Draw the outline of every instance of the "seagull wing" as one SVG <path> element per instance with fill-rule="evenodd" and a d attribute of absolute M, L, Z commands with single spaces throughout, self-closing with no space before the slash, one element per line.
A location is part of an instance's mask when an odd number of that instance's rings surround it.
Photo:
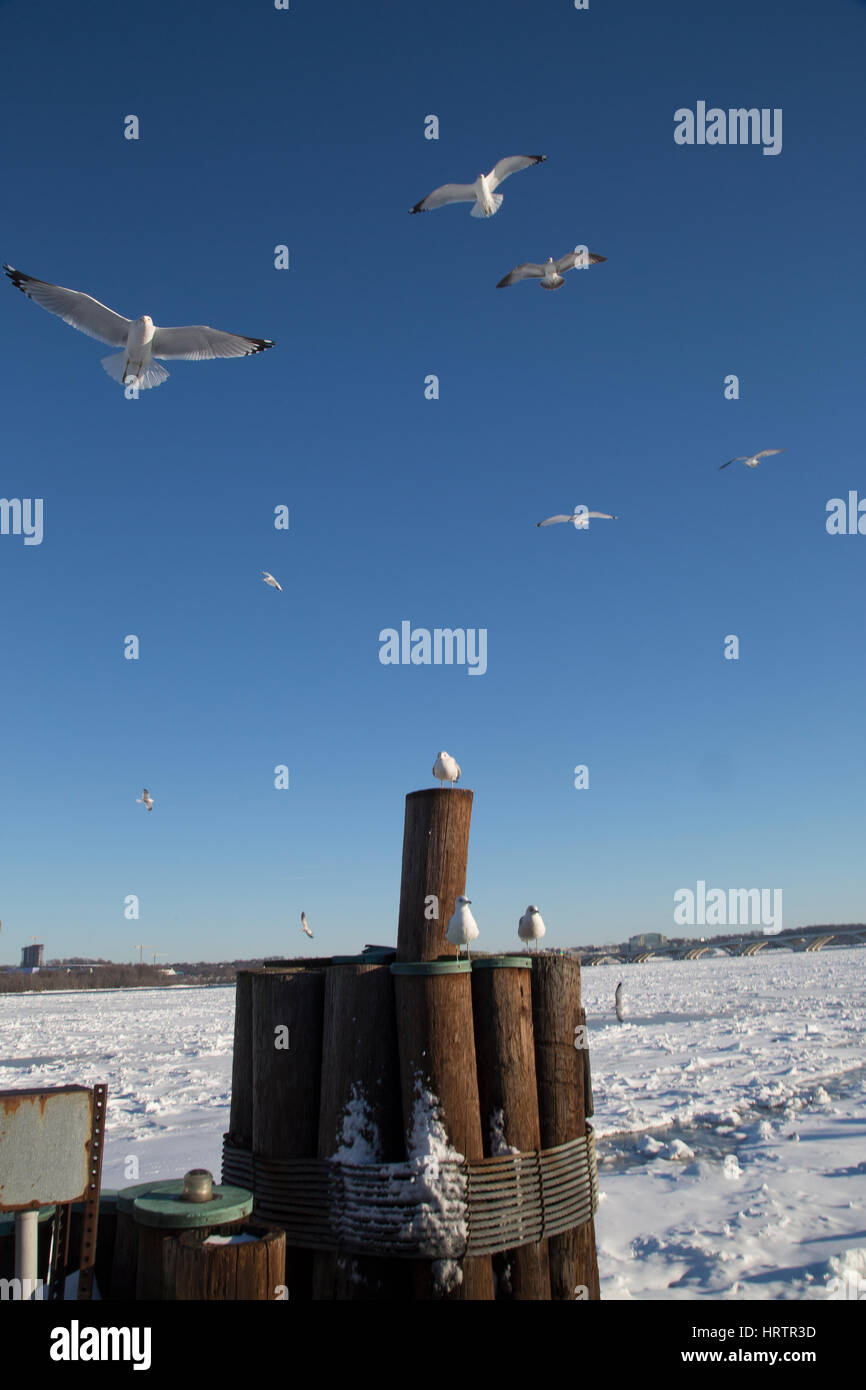
<path fill-rule="evenodd" d="M 754 456 L 756 458 L 762 458 L 780 453 L 784 451 L 783 449 L 769 449 L 759 453 Z"/>
<path fill-rule="evenodd" d="M 131 322 L 85 293 L 79 292 L 33 278 L 4 263 L 3 269 L 14 285 L 36 303 L 87 335 L 112 346 L 121 347 L 126 345 Z"/>
<path fill-rule="evenodd" d="M 151 352 L 153 357 L 169 360 L 176 359 L 199 360 L 240 357 L 260 352 L 274 346 L 273 340 L 263 340 L 225 332 L 203 325 L 181 327 L 155 328 L 151 342 Z"/>
<path fill-rule="evenodd" d="M 514 156 L 506 157 L 498 161 L 487 176 L 488 187 L 492 193 L 507 177 L 516 172 L 538 163 L 545 161 L 547 157 L 543 155 L 534 155 L 530 156 Z"/>
<path fill-rule="evenodd" d="M 496 288 L 507 287 L 525 278 L 543 278 L 547 267 L 536 263 L 524 263 L 512 269 L 498 284 Z"/>
<path fill-rule="evenodd" d="M 413 214 L 441 207 L 451 203 L 470 202 L 476 202 L 476 193 L 474 184 L 467 184 L 449 183 L 438 188 L 419 202 L 409 211 Z"/>
<path fill-rule="evenodd" d="M 729 460 L 724 463 L 720 466 L 719 471 L 725 468 L 735 461 L 740 461 L 748 456 L 737 456 Z"/>
<path fill-rule="evenodd" d="M 538 527 L 547 526 L 553 524 L 573 521 L 574 517 L 574 514 L 564 515 L 566 514 L 560 514 L 548 518 L 536 524 Z"/>
<path fill-rule="evenodd" d="M 555 262 L 556 273 L 561 273 L 577 266 L 584 267 L 594 264 L 604 262 L 607 258 L 596 254 L 572 251 Z"/>

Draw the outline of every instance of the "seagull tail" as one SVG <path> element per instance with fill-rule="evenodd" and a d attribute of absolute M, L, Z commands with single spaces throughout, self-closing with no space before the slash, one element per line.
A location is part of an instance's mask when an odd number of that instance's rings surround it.
<path fill-rule="evenodd" d="M 470 216 L 480 218 L 492 215 L 501 207 L 503 200 L 503 195 L 499 194 L 492 194 L 492 201 L 494 205 L 494 209 L 492 213 L 488 214 L 481 205 L 477 202 L 473 205 Z"/>
<path fill-rule="evenodd" d="M 110 377 L 121 384 L 137 384 L 139 389 L 149 389 L 163 383 L 169 377 L 169 372 L 158 362 L 151 360 L 147 368 L 137 380 L 129 376 L 124 383 L 124 370 L 127 359 L 126 350 L 120 352 L 101 359 L 102 366 Z"/>

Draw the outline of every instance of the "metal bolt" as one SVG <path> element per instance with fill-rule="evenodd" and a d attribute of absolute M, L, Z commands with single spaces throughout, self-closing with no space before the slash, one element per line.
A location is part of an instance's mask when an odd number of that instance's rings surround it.
<path fill-rule="evenodd" d="M 184 1176 L 184 1186 L 181 1199 L 190 1202 L 207 1202 L 214 1199 L 213 1186 L 214 1178 L 209 1170 L 200 1168 L 188 1171 Z"/>

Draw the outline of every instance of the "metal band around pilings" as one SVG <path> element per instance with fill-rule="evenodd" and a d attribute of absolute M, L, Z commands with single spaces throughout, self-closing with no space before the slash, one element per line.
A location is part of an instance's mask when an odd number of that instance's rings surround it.
<path fill-rule="evenodd" d="M 426 1187 L 423 1163 L 355 1165 L 324 1159 L 266 1159 L 224 1137 L 223 1182 L 248 1186 L 255 1194 L 255 1216 L 284 1227 L 288 1245 L 387 1258 L 433 1259 L 483 1256 L 537 1242 L 588 1222 L 598 1207 L 598 1184 L 593 1131 L 587 1126 L 587 1135 L 551 1149 L 439 1166 L 452 1171 L 436 1185 L 448 1194 L 445 1207 L 431 1216 L 431 1191 Z"/>

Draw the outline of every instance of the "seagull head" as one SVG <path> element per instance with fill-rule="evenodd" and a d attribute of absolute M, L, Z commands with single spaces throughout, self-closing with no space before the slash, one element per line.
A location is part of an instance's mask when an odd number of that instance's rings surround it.
<path fill-rule="evenodd" d="M 145 328 L 153 326 L 153 322 L 151 317 L 147 315 L 142 315 L 137 321 L 141 326 Z"/>
<path fill-rule="evenodd" d="M 457 897 L 457 905 L 460 906 L 471 904 L 471 900 L 464 896 Z"/>
<path fill-rule="evenodd" d="M 527 913 L 537 913 L 538 909 L 536 905 L 529 905 L 527 909 Z"/>

